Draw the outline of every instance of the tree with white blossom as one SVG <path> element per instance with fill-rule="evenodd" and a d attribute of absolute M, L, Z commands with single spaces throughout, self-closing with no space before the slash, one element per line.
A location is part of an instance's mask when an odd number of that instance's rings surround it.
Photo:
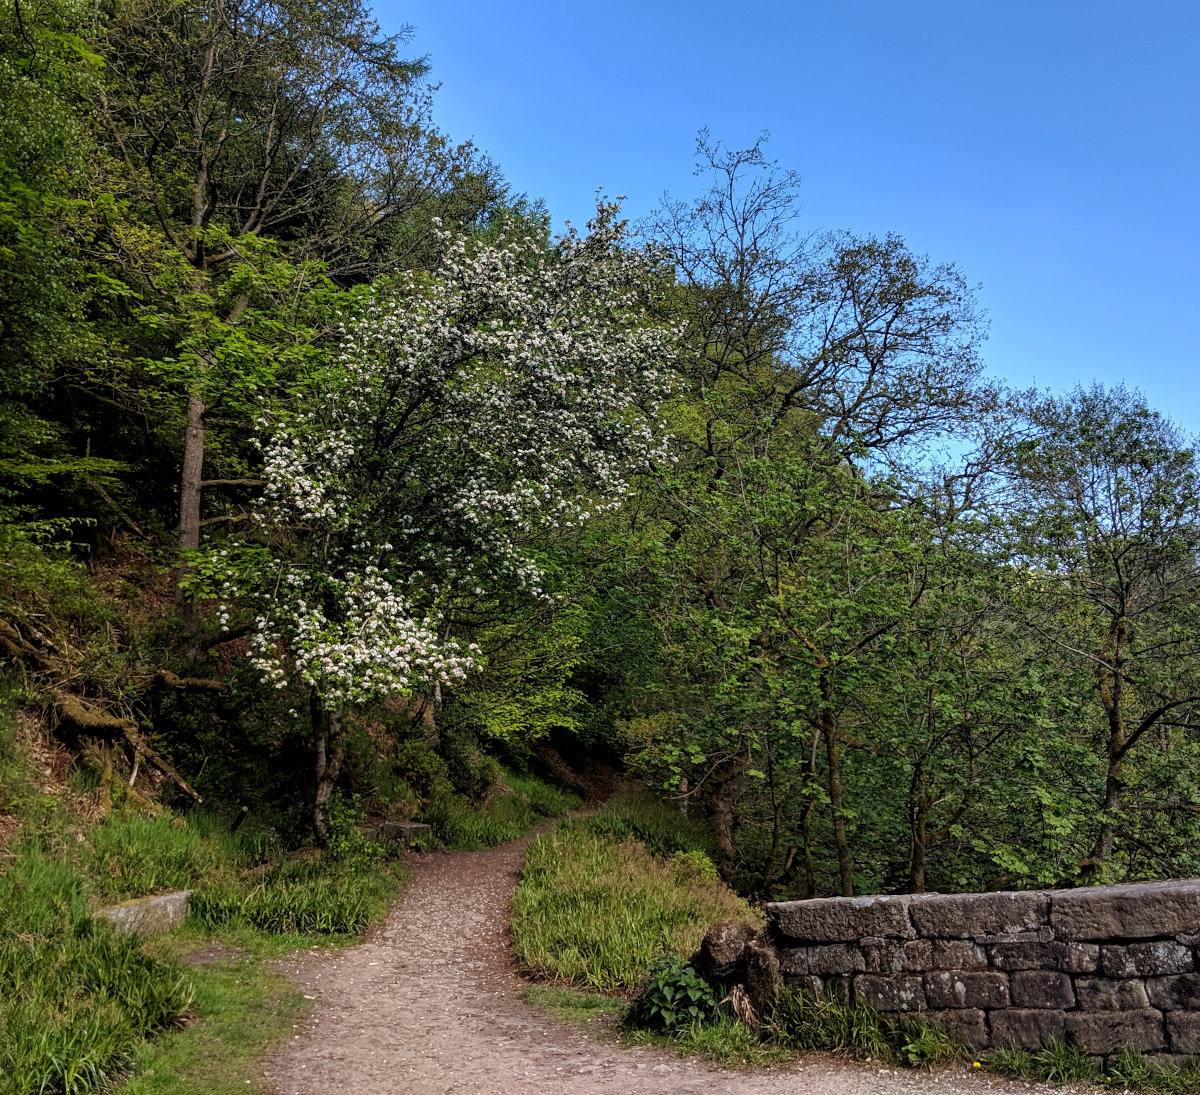
<path fill-rule="evenodd" d="M 531 235 L 503 237 L 490 246 L 446 231 L 440 261 L 431 271 L 403 275 L 347 326 L 319 403 L 285 421 L 262 419 L 265 491 L 256 525 L 272 560 L 252 580 L 260 604 L 251 646 L 253 662 L 277 688 L 307 687 L 317 756 L 315 826 L 319 839 L 326 835 L 325 809 L 343 758 L 342 717 L 347 709 L 392 694 L 431 690 L 465 676 L 485 653 L 452 637 L 448 609 L 465 598 L 485 596 L 505 584 L 542 596 L 536 546 L 546 535 L 569 530 L 622 502 L 634 473 L 667 459 L 659 406 L 669 387 L 677 331 L 655 317 L 659 297 L 669 283 L 655 254 L 628 246 L 615 204 L 601 204 L 585 235 L 571 230 L 549 247 Z"/>

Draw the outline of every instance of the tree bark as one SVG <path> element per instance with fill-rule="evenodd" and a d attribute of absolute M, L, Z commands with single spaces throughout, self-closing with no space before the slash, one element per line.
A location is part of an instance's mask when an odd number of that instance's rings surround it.
<path fill-rule="evenodd" d="M 1127 728 L 1123 703 L 1127 627 L 1125 618 L 1121 616 L 1112 624 L 1102 659 L 1097 666 L 1097 686 L 1108 724 L 1105 791 L 1102 808 L 1104 819 L 1088 856 L 1081 864 L 1083 879 L 1093 881 L 1104 863 L 1111 858 L 1115 844 L 1115 823 L 1112 814 L 1120 808 L 1123 797 L 1123 761 L 1127 736 Z"/>
<path fill-rule="evenodd" d="M 838 860 L 840 891 L 842 896 L 853 896 L 853 864 L 845 824 L 843 809 L 843 794 L 837 738 L 838 730 L 833 713 L 826 710 L 821 717 L 822 729 L 826 747 L 828 790 Z"/>
<path fill-rule="evenodd" d="M 188 401 L 188 411 L 180 485 L 179 546 L 185 550 L 197 550 L 200 544 L 202 477 L 205 437 L 204 415 L 207 407 L 197 394 L 191 394 Z M 194 601 L 183 593 L 182 584 L 177 592 L 182 611 L 185 625 L 190 631 L 196 627 L 196 615 Z M 178 574 L 181 580 L 187 575 L 189 567 L 183 563 Z"/>
<path fill-rule="evenodd" d="M 345 754 L 344 736 L 342 730 L 342 712 L 340 708 L 327 712 L 315 690 L 310 697 L 310 712 L 315 735 L 316 761 L 315 765 L 316 787 L 313 814 L 314 834 L 318 843 L 323 846 L 328 842 L 329 828 L 326 811 L 337 781 Z"/>

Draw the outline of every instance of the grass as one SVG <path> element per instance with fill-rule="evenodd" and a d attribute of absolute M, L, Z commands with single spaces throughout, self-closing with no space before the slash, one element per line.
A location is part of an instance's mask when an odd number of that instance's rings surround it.
<path fill-rule="evenodd" d="M 18 845 L 15 860 L 0 881 L 0 1041 L 0 1095 L 77 1095 L 103 1087 L 132 1067 L 134 1049 L 148 1037 L 182 1024 L 194 999 L 191 984 L 179 966 L 148 954 L 136 939 L 115 937 L 108 926 L 88 919 L 85 880 L 72 865 L 48 857 L 39 844 Z"/>
<path fill-rule="evenodd" d="M 458 796 L 445 796 L 435 799 L 425 809 L 420 819 L 430 825 L 433 837 L 447 847 L 457 850 L 471 851 L 494 846 L 518 839 L 542 820 L 561 816 L 581 805 L 579 796 L 531 775 L 505 772 L 503 782 L 507 791 L 495 795 L 486 803 L 478 805 Z"/>
<path fill-rule="evenodd" d="M 1156 1092 L 1166 1095 L 1190 1095 L 1200 1090 L 1200 1062 L 1152 1067 L 1139 1052 L 1126 1048 L 1109 1060 L 1106 1072 L 1101 1074 L 1079 1048 L 1063 1041 L 1055 1041 L 1045 1048 L 1035 1051 L 1007 1048 L 995 1050 L 982 1059 L 982 1063 L 990 1070 L 1027 1081 L 1059 1083 L 1082 1082 L 1098 1083 L 1118 1090 Z"/>
<path fill-rule="evenodd" d="M 577 1025 L 587 1025 L 607 1019 L 619 1018 L 625 1006 L 621 999 L 606 995 L 554 987 L 535 986 L 524 989 L 519 995 L 521 999 L 534 1005 L 552 1018 Z"/>
<path fill-rule="evenodd" d="M 264 1080 L 260 1062 L 263 1054 L 292 1036 L 311 1005 L 285 975 L 265 967 L 259 959 L 277 952 L 283 942 L 292 950 L 300 940 L 293 937 L 258 937 L 243 930 L 235 934 L 224 933 L 223 940 L 236 942 L 242 954 L 188 970 L 195 991 L 193 1022 L 184 1030 L 166 1034 L 134 1050 L 132 1065 L 135 1074 L 119 1088 L 120 1095 L 236 1095 L 267 1095 L 272 1089 Z M 180 952 L 200 942 L 200 936 L 186 932 L 182 939 L 163 945 Z"/>
<path fill-rule="evenodd" d="M 215 934 L 253 957 L 287 951 L 318 941 L 323 945 L 352 941 L 389 907 L 403 876 L 360 840 L 354 854 L 288 857 L 262 832 L 229 833 L 226 821 L 211 814 L 145 816 L 114 811 L 87 835 L 71 841 L 49 815 L 30 814 L 43 838 L 18 837 L 8 851 L 6 872 L 0 878 L 0 1095 L 87 1095 L 136 1073 L 126 1086 L 129 1091 L 246 1091 L 246 1063 L 279 1033 L 280 1016 L 290 1015 L 302 1000 L 282 980 L 251 961 L 234 968 L 183 969 L 171 943 L 115 936 L 106 922 L 91 920 L 92 910 L 114 900 L 180 887 L 194 889 L 190 928 L 179 937 L 194 948 L 201 933 Z M 173 1088 L 157 1077 L 184 1076 Z"/>
<path fill-rule="evenodd" d="M 755 921 L 756 913 L 692 856 L 675 857 L 679 841 L 670 840 L 665 818 L 659 818 L 656 845 L 673 853 L 666 858 L 653 855 L 645 843 L 633 837 L 618 811 L 629 806 L 618 802 L 595 817 L 571 819 L 529 845 L 521 880 L 513 899 L 511 925 L 517 958 L 534 976 L 597 990 L 634 989 L 645 979 L 648 964 L 666 953 L 690 954 L 713 923 L 735 919 Z M 639 801 L 636 810 L 650 812 Z"/>

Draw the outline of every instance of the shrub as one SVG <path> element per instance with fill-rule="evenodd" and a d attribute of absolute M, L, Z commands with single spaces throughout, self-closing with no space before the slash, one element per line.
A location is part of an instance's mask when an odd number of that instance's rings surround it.
<path fill-rule="evenodd" d="M 629 1021 L 640 1027 L 669 1032 L 685 1025 L 707 1022 L 716 1011 L 719 1001 L 713 986 L 697 973 L 694 968 L 678 955 L 670 955 L 651 965 L 646 985 L 634 1000 L 630 1008 Z"/>

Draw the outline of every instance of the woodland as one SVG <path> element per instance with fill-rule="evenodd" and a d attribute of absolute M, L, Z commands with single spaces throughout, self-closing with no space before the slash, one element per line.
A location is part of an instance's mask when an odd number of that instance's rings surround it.
<path fill-rule="evenodd" d="M 901 239 L 809 230 L 796 213 L 798 176 L 770 161 L 761 142 L 739 151 L 701 133 L 696 154 L 705 189 L 632 226 L 605 200 L 586 229 L 553 237 L 546 209 L 509 188 L 498 166 L 435 127 L 426 64 L 381 32 L 362 2 L 47 2 L 4 6 L 0 34 L 0 630 L 11 705 L 40 715 L 161 795 L 249 806 L 297 840 L 328 840 L 331 801 L 412 817 L 445 794 L 485 797 L 501 759 L 527 757 L 541 744 L 606 754 L 714 828 L 723 871 L 742 893 L 763 897 L 1020 887 L 1197 874 L 1198 475 L 1192 442 L 1135 391 L 1086 386 L 1065 394 L 1009 391 L 983 375 L 984 317 L 965 274 L 912 252 Z"/>

